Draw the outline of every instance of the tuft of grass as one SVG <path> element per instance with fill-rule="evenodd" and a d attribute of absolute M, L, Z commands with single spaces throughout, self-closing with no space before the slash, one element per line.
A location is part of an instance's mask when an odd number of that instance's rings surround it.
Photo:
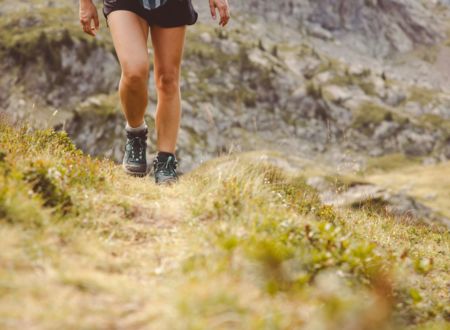
<path fill-rule="evenodd" d="M 376 126 L 380 124 L 384 121 L 392 121 L 397 122 L 403 125 L 408 123 L 408 118 L 399 115 L 392 110 L 385 106 L 370 102 L 363 102 L 358 108 L 354 110 L 353 117 L 352 127 L 361 130 L 367 134 L 372 134 Z"/>

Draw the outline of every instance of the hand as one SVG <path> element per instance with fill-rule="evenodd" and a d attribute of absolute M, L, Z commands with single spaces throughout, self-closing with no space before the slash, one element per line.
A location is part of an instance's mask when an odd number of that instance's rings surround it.
<path fill-rule="evenodd" d="M 96 31 L 99 27 L 99 20 L 98 16 L 97 9 L 91 0 L 80 0 L 80 5 L 79 14 L 80 22 L 84 32 L 95 37 Z M 92 27 L 92 20 L 94 23 L 94 27 Z"/>
<path fill-rule="evenodd" d="M 213 19 L 215 20 L 216 18 L 216 8 L 218 9 L 220 16 L 220 20 L 219 25 L 223 26 L 224 27 L 228 22 L 230 18 L 229 6 L 227 0 L 209 0 L 211 14 Z"/>

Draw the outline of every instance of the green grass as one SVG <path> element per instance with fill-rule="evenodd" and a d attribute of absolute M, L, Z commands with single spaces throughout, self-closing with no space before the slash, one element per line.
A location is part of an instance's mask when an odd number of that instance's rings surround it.
<path fill-rule="evenodd" d="M 420 159 L 415 157 L 409 157 L 402 154 L 398 153 L 396 154 L 391 154 L 378 157 L 370 158 L 368 160 L 364 172 L 366 173 L 387 172 L 404 168 L 410 166 L 420 164 Z"/>
<path fill-rule="evenodd" d="M 353 118 L 352 127 L 361 130 L 367 134 L 372 134 L 375 127 L 376 127 L 384 121 L 392 121 L 404 124 L 408 122 L 408 118 L 402 116 L 398 114 L 388 107 L 380 104 L 372 103 L 374 102 L 363 102 L 358 108 L 354 109 L 353 114 Z"/>
<path fill-rule="evenodd" d="M 300 175 L 289 175 L 272 165 L 253 161 L 244 155 L 229 155 L 203 164 L 172 187 L 155 186 L 149 178 L 130 178 L 111 162 L 91 159 L 75 149 L 64 133 L 16 128 L 1 123 L 0 152 L 0 328 L 85 328 L 230 329 L 288 329 L 306 327 L 334 329 L 353 327 L 360 329 L 444 328 L 449 315 L 447 286 L 449 279 L 449 233 L 442 228 L 413 225 L 400 219 L 366 213 L 362 210 L 337 210 L 321 204 L 317 194 Z"/>

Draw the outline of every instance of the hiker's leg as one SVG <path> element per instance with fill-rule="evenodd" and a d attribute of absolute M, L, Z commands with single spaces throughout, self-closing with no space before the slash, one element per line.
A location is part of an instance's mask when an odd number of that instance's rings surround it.
<path fill-rule="evenodd" d="M 166 152 L 175 153 L 181 114 L 180 71 L 186 28 L 186 26 L 182 26 L 169 28 L 163 28 L 152 24 L 150 29 L 154 52 L 154 78 L 157 89 L 158 101 L 156 112 L 157 150 Z"/>
<path fill-rule="evenodd" d="M 117 55 L 122 69 L 122 73 L 119 86 L 119 93 L 123 111 L 127 121 L 131 127 L 139 127 L 143 122 L 148 100 L 148 88 L 149 58 L 147 44 L 149 27 L 147 22 L 133 12 L 121 10 L 111 12 L 108 16 L 108 22 Z"/>

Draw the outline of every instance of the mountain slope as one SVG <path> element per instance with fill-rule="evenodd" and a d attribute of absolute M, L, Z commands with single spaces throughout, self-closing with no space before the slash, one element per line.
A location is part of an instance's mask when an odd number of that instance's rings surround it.
<path fill-rule="evenodd" d="M 405 218 L 386 214 L 375 204 L 366 204 L 361 208 L 334 208 L 322 204 L 316 191 L 307 184 L 307 173 L 287 172 L 269 161 L 275 154 L 247 154 L 228 156 L 210 161 L 181 178 L 181 183 L 171 187 L 157 187 L 147 178 L 140 179 L 127 177 L 113 162 L 93 159 L 77 151 L 64 133 L 17 128 L 1 123 L 0 141 L 0 327 L 11 329 L 36 328 L 210 329 L 290 329 L 294 328 L 361 329 L 444 329 L 449 320 L 448 297 L 450 233 L 444 227 L 414 223 Z"/>

